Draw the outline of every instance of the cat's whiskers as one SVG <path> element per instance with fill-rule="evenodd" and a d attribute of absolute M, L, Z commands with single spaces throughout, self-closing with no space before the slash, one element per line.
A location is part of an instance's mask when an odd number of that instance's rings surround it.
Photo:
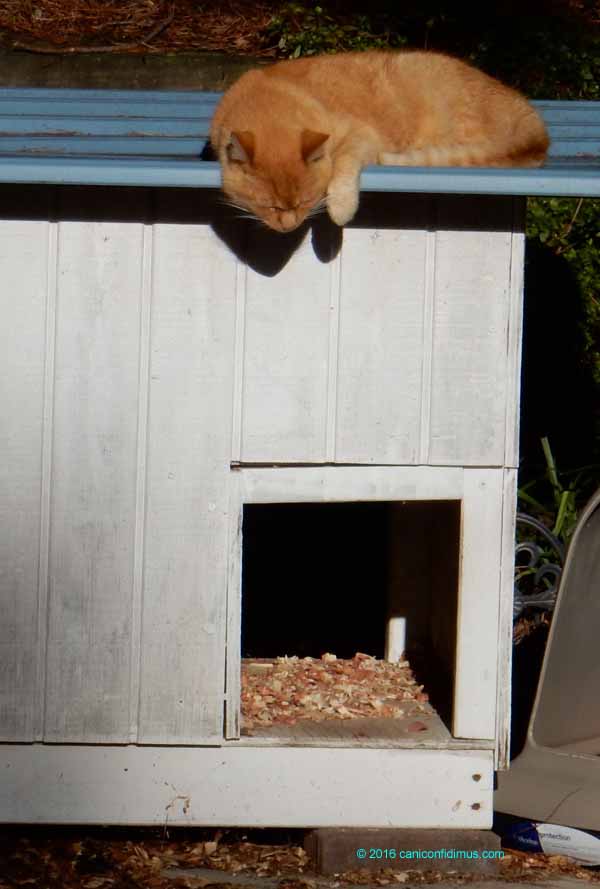
<path fill-rule="evenodd" d="M 236 218 L 245 218 L 258 219 L 258 217 L 250 210 L 246 207 L 227 198 L 223 197 L 224 198 L 220 198 L 220 203 L 231 208 L 241 211 L 242 213 L 236 214 Z"/>

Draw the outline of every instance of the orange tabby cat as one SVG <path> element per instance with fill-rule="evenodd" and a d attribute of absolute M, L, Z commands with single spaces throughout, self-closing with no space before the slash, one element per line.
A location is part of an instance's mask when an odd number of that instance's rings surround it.
<path fill-rule="evenodd" d="M 358 207 L 360 171 L 365 165 L 377 163 L 416 166 L 535 166 L 543 163 L 549 141 L 541 118 L 523 96 L 463 62 L 438 53 L 417 51 L 366 51 L 286 61 L 245 73 L 226 93 L 217 108 L 211 126 L 211 143 L 222 165 L 222 187 L 232 203 L 252 213 L 277 232 L 293 231 L 306 217 L 326 205 L 331 219 L 340 226 L 352 219 Z"/>

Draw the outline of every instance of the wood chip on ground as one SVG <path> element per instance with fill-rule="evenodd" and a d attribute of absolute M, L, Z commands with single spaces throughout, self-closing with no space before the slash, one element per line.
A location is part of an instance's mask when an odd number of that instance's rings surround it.
<path fill-rule="evenodd" d="M 123 835 L 124 829 L 99 831 L 93 829 L 29 828 L 24 825 L 21 831 L 10 829 L 0 840 L 0 889 L 32 888 L 57 889 L 194 889 L 216 885 L 205 872 L 202 877 L 192 876 L 194 868 L 207 868 L 222 873 L 218 889 L 241 889 L 226 882 L 226 874 L 243 874 L 255 877 L 276 877 L 280 889 L 328 889 L 356 885 L 392 885 L 409 881 L 409 885 L 438 883 L 465 884 L 480 881 L 481 875 L 434 871 L 413 872 L 397 867 L 374 872 L 365 868 L 337 875 L 332 880 L 315 875 L 310 861 L 301 845 L 301 831 L 296 842 L 253 842 L 225 830 L 207 831 L 164 832 L 161 838 L 152 835 L 157 831 L 129 828 L 130 838 Z M 587 882 L 600 883 L 600 874 L 597 869 L 584 868 L 565 857 L 506 850 L 505 858 L 498 862 L 497 872 L 485 879 L 498 879 L 499 884 L 530 882 L 538 884 L 565 876 Z M 190 876 L 168 876 L 173 868 L 190 869 Z M 249 831 L 251 835 L 263 832 Z"/>

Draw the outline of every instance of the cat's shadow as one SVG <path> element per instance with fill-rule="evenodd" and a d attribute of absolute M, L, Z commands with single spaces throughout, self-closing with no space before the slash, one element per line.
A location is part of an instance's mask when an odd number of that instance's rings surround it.
<path fill-rule="evenodd" d="M 283 234 L 272 231 L 256 220 L 239 215 L 239 211 L 231 207 L 221 199 L 211 224 L 212 229 L 237 257 L 255 271 L 268 277 L 274 277 L 283 269 L 305 238 L 310 228 L 313 249 L 318 259 L 324 263 L 331 262 L 341 251 L 343 236 L 343 230 L 332 222 L 325 212 L 307 222 L 291 233 Z M 205 161 L 216 161 L 217 158 L 208 140 L 204 146 L 201 157 Z"/>
<path fill-rule="evenodd" d="M 239 211 L 222 203 L 211 222 L 212 229 L 237 257 L 241 261 L 260 274 L 269 277 L 274 277 L 284 268 L 310 232 L 313 250 L 318 259 L 324 263 L 330 262 L 340 253 L 343 237 L 343 230 L 332 222 L 325 212 L 306 222 L 295 231 L 285 234 L 275 232 L 254 219 L 239 216 Z"/>

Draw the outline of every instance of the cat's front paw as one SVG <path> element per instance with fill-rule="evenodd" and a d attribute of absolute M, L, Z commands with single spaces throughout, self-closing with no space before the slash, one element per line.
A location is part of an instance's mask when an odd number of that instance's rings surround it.
<path fill-rule="evenodd" d="M 349 222 L 355 215 L 357 211 L 359 202 L 359 194 L 356 186 L 350 186 L 331 188 L 327 195 L 327 205 L 329 216 L 337 225 L 342 226 Z"/>

